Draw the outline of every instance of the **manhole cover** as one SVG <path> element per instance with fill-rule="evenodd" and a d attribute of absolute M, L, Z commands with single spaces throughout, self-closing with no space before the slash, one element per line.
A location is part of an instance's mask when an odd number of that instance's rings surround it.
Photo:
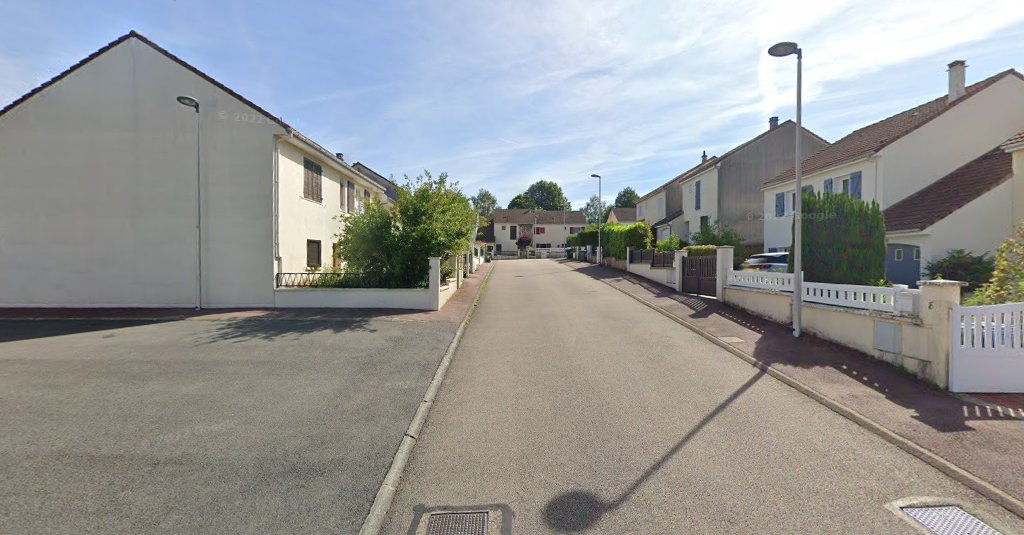
<path fill-rule="evenodd" d="M 989 526 L 977 518 L 956 506 L 924 506 L 920 507 L 902 507 L 902 511 L 932 532 L 941 535 L 1001 535 L 1000 532 Z"/>
<path fill-rule="evenodd" d="M 429 516 L 426 535 L 487 535 L 488 516 L 487 512 L 470 512 L 460 513 L 452 512 L 450 513 L 434 513 Z"/>

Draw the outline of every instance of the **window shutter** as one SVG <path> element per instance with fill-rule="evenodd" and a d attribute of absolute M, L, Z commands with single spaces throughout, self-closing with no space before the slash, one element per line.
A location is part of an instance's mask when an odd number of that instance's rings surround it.
<path fill-rule="evenodd" d="M 833 191 L 833 178 L 829 178 L 824 181 L 824 191 L 827 193 L 832 193 Z"/>
<path fill-rule="evenodd" d="M 321 267 L 321 242 L 318 240 L 307 240 L 307 267 Z"/>
<path fill-rule="evenodd" d="M 305 157 L 304 162 L 304 173 L 303 196 L 308 199 L 320 202 L 322 201 L 322 166 L 311 160 Z"/>
<path fill-rule="evenodd" d="M 862 173 L 858 171 L 853 173 L 850 175 L 851 191 L 851 196 L 855 199 L 861 199 L 861 179 Z"/>
<path fill-rule="evenodd" d="M 783 217 L 785 214 L 785 202 L 784 193 L 777 193 L 775 197 L 775 213 L 776 217 Z"/>
<path fill-rule="evenodd" d="M 701 207 L 701 181 L 697 180 L 695 184 L 695 209 L 700 211 Z"/>
<path fill-rule="evenodd" d="M 346 204 L 348 213 L 354 211 L 355 193 L 355 184 L 348 180 L 346 189 L 347 191 L 347 202 Z"/>

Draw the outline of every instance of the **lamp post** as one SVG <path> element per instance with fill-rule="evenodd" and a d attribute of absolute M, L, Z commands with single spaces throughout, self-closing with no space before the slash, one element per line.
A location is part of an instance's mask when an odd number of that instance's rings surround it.
<path fill-rule="evenodd" d="M 202 301 L 202 240 L 201 217 L 201 169 L 200 165 L 201 143 L 201 135 L 200 108 L 198 100 L 193 97 L 185 95 L 175 98 L 180 105 L 194 109 L 196 118 L 196 186 L 197 198 L 196 227 L 197 243 L 196 286 L 196 310 L 201 309 Z"/>
<path fill-rule="evenodd" d="M 590 178 L 597 178 L 599 183 L 599 201 L 597 207 L 598 211 L 597 215 L 599 220 L 598 247 L 598 263 L 603 262 L 603 253 L 601 240 L 601 236 L 603 228 L 603 213 L 602 190 L 602 177 L 597 174 L 592 174 Z"/>
<path fill-rule="evenodd" d="M 798 338 L 801 334 L 802 320 L 802 179 L 801 171 L 802 95 L 802 50 L 795 42 L 781 42 L 769 47 L 768 54 L 774 57 L 784 57 L 795 54 L 797 59 L 796 110 L 795 165 L 794 170 L 796 192 L 794 198 L 794 232 L 792 250 L 794 260 L 792 313 L 793 319 L 793 336 Z"/>

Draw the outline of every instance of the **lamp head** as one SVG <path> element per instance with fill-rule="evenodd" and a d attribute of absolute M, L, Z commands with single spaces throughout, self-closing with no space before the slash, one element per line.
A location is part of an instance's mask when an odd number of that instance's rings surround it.
<path fill-rule="evenodd" d="M 783 57 L 795 54 L 799 54 L 801 51 L 796 42 L 780 42 L 771 46 L 768 51 L 769 55 L 776 57 Z"/>
<path fill-rule="evenodd" d="M 198 114 L 199 108 L 199 104 L 198 100 L 190 96 L 178 96 L 176 99 L 178 103 L 191 108 L 195 109 Z"/>
<path fill-rule="evenodd" d="M 591 178 L 601 178 L 601 176 L 597 174 L 593 174 L 592 173 Z"/>

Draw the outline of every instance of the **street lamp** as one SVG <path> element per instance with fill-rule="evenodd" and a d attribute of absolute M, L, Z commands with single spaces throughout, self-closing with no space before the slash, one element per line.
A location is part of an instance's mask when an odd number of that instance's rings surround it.
<path fill-rule="evenodd" d="M 792 252 L 794 260 L 793 287 L 793 336 L 798 338 L 801 334 L 802 318 L 802 179 L 801 171 L 802 95 L 802 50 L 795 42 L 781 42 L 769 47 L 768 54 L 774 57 L 785 57 L 795 54 L 797 58 L 796 109 L 795 165 L 794 169 L 796 193 L 794 203 L 794 234 L 792 248 Z"/>
<path fill-rule="evenodd" d="M 200 168 L 201 140 L 200 106 L 198 100 L 191 96 L 183 95 L 176 98 L 177 102 L 183 106 L 191 108 L 195 110 L 196 118 L 196 174 L 197 210 L 196 214 L 197 250 L 196 279 L 196 310 L 201 309 L 202 299 L 202 241 L 201 218 L 201 166 Z"/>
<path fill-rule="evenodd" d="M 601 241 L 601 236 L 603 228 L 603 209 L 601 184 L 602 184 L 601 176 L 597 174 L 592 174 L 590 178 L 597 178 L 599 183 L 599 199 L 597 208 L 598 210 L 599 227 L 598 240 L 598 263 L 601 263 L 603 259 L 603 253 Z"/>

